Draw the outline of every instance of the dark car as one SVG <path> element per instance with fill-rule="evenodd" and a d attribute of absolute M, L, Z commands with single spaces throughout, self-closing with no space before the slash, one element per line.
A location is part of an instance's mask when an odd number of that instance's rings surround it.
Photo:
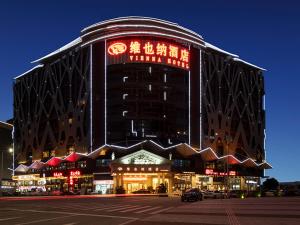
<path fill-rule="evenodd" d="M 139 190 L 131 192 L 134 194 L 151 194 L 151 192 L 149 190 L 145 189 L 141 189 Z"/>
<path fill-rule="evenodd" d="M 203 199 L 203 195 L 202 194 L 198 188 L 191 188 L 193 189 L 189 189 L 182 194 L 181 199 L 182 203 L 184 201 L 198 201 Z"/>

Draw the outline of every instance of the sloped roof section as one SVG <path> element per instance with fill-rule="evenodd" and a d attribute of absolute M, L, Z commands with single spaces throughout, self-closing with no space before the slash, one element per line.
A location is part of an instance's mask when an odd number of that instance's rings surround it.
<path fill-rule="evenodd" d="M 29 167 L 31 169 L 40 169 L 44 167 L 45 165 L 46 164 L 40 161 L 36 161 L 32 163 Z"/>
<path fill-rule="evenodd" d="M 15 172 L 26 173 L 29 169 L 29 167 L 25 165 L 21 164 L 14 170 Z"/>
<path fill-rule="evenodd" d="M 60 158 L 56 157 L 52 157 L 52 158 L 48 160 L 45 164 L 49 166 L 58 166 L 63 160 Z"/>
<path fill-rule="evenodd" d="M 84 157 L 87 157 L 87 155 L 75 152 L 72 153 L 64 158 L 65 161 L 74 162 L 78 161 L 79 160 Z"/>

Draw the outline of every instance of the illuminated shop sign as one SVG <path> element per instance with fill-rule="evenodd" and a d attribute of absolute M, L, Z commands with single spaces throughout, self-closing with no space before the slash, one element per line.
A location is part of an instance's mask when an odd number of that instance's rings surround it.
<path fill-rule="evenodd" d="M 62 177 L 63 176 L 62 172 L 54 172 L 53 175 L 53 177 Z"/>
<path fill-rule="evenodd" d="M 74 171 L 70 171 L 69 181 L 69 185 L 72 185 L 70 186 L 74 185 L 74 178 L 76 178 L 81 175 L 81 172 L 78 170 Z"/>
<path fill-rule="evenodd" d="M 78 170 L 76 171 L 72 171 L 70 172 L 70 176 L 80 176 L 81 174 L 82 173 Z"/>
<path fill-rule="evenodd" d="M 140 39 L 135 39 L 129 40 L 125 39 L 125 40 L 110 41 L 107 45 L 108 60 L 108 64 L 131 63 L 151 63 L 164 64 L 181 68 L 189 70 L 190 58 L 190 51 L 186 48 L 180 45 L 163 41 Z"/>
<path fill-rule="evenodd" d="M 205 174 L 208 175 L 224 176 L 227 176 L 227 173 L 225 172 L 217 172 L 212 169 L 205 169 Z M 229 171 L 229 176 L 236 176 L 236 171 Z"/>

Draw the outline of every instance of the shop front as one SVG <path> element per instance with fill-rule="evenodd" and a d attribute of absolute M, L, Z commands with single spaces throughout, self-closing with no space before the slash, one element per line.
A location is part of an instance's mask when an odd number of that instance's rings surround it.
<path fill-rule="evenodd" d="M 79 192 L 81 193 L 92 192 L 93 184 L 93 175 L 88 174 L 84 174 L 81 170 L 68 170 L 64 171 L 59 171 L 53 172 L 48 176 L 45 178 L 46 182 L 45 186 L 47 191 L 51 191 L 70 192 L 75 192 L 75 193 Z"/>
<path fill-rule="evenodd" d="M 171 171 L 171 165 L 170 160 L 167 159 L 152 153 L 145 150 L 141 150 L 112 161 L 111 166 L 111 170 L 113 177 L 114 188 L 123 187 L 127 193 L 131 193 L 140 190 L 144 190 L 146 189 L 154 193 L 160 184 L 164 184 L 168 191 L 171 191 L 173 179 L 173 175 Z"/>
<path fill-rule="evenodd" d="M 42 192 L 46 191 L 45 183 L 45 178 L 41 177 L 40 174 L 25 174 L 23 175 L 16 175 L 12 177 L 12 180 L 16 182 L 16 191 L 19 192 L 31 192 L 35 191 Z"/>

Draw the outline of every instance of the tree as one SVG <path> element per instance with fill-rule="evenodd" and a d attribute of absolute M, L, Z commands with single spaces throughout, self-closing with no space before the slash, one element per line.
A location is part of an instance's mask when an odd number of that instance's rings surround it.
<path fill-rule="evenodd" d="M 270 178 L 268 179 L 267 179 L 264 181 L 262 187 L 263 185 L 263 189 L 264 191 L 273 190 L 277 190 L 278 186 L 279 186 L 279 182 L 274 178 Z"/>

